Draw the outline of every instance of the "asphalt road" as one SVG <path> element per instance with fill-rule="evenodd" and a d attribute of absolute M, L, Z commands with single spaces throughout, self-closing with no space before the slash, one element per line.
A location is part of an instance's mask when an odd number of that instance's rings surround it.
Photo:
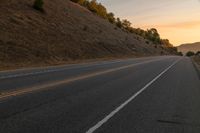
<path fill-rule="evenodd" d="M 200 81 L 196 71 L 190 59 L 186 57 L 166 56 L 161 57 L 153 57 L 133 59 L 109 61 L 81 64 L 44 68 L 23 69 L 14 71 L 0 72 L 0 133 L 94 133 L 184 133 L 200 133 Z"/>

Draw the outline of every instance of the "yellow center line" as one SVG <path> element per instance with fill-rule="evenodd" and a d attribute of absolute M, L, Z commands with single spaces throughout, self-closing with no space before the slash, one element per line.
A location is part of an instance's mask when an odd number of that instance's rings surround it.
<path fill-rule="evenodd" d="M 129 65 L 116 68 L 112 69 L 104 70 L 106 71 L 95 72 L 93 73 L 80 76 L 71 78 L 70 79 L 66 79 L 61 81 L 58 81 L 51 83 L 41 85 L 27 88 L 20 89 L 12 91 L 5 92 L 1 92 L 0 95 L 0 100 L 7 99 L 7 98 L 21 95 L 29 93 L 32 93 L 38 91 L 42 91 L 50 89 L 53 87 L 64 84 L 66 84 L 80 80 L 81 80 L 97 76 L 113 72 L 125 69 L 139 65 L 157 61 L 161 60 L 163 59 L 159 59 L 155 60 L 152 60 L 139 63 L 137 63 Z"/>

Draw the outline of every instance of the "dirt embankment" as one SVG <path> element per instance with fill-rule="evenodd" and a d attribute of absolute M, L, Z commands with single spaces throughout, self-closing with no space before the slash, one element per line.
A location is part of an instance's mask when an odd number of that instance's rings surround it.
<path fill-rule="evenodd" d="M 99 17 L 82 7 L 67 0 L 44 0 L 44 12 L 38 11 L 32 8 L 34 0 L 0 0 L 0 63 L 1 69 L 17 68 L 21 67 L 34 66 L 52 65 L 89 59 L 106 58 L 118 58 L 134 56 L 142 56 L 166 54 L 170 54 L 170 51 L 162 47 L 157 47 L 139 36 L 124 31 L 111 24 L 107 21 Z"/>

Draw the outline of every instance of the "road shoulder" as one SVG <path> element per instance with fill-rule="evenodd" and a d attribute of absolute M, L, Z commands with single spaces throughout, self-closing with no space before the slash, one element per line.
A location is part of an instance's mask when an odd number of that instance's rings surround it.
<path fill-rule="evenodd" d="M 195 57 L 197 56 L 193 57 L 192 56 L 192 61 L 196 70 L 198 74 L 200 80 L 200 57 Z"/>

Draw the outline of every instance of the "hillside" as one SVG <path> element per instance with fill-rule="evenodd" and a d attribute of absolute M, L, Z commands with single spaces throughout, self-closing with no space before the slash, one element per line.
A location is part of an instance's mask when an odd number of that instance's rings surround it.
<path fill-rule="evenodd" d="M 200 51 L 200 42 L 195 42 L 197 43 L 193 43 L 183 44 L 179 46 L 178 45 L 178 50 L 184 53 L 187 53 L 188 51 L 192 51 L 196 53 L 198 51 Z"/>
<path fill-rule="evenodd" d="M 99 58 L 117 57 L 144 56 L 166 54 L 171 54 L 171 50 L 149 43 L 148 41 L 137 35 L 128 33 L 118 28 L 114 25 L 92 13 L 79 5 L 66 0 L 44 0 L 44 12 L 37 11 L 32 7 L 34 0 L 1 0 L 0 5 L 0 66 L 5 69 L 16 67 L 37 66 L 61 64 L 72 61 Z"/>

